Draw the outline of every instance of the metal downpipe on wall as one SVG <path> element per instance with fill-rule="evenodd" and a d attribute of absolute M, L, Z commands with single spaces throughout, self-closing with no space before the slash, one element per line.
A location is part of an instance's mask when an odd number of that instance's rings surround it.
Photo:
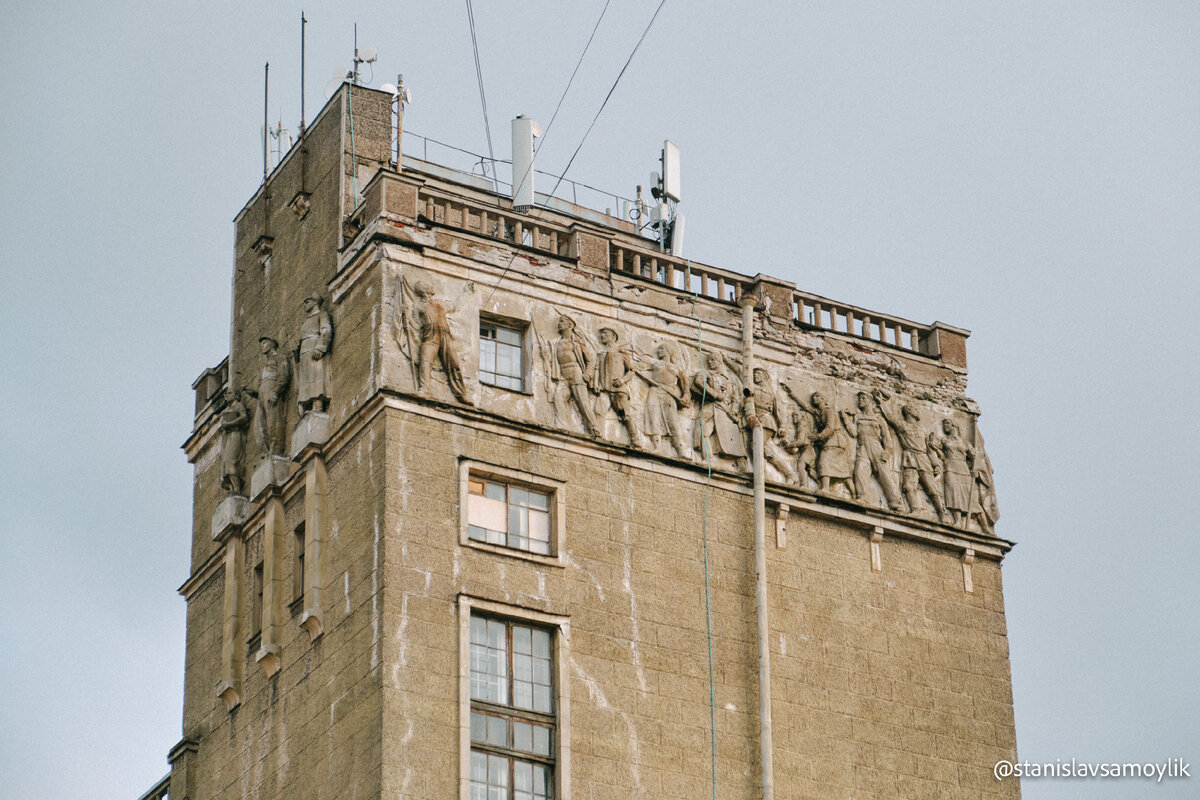
<path fill-rule="evenodd" d="M 773 750 L 773 733 L 771 699 L 770 658 L 765 535 L 765 502 L 764 435 L 755 404 L 753 389 L 753 315 L 758 299 L 751 295 L 743 295 L 738 301 L 742 311 L 742 360 L 745 412 L 752 434 L 753 512 L 756 585 L 755 594 L 758 652 L 761 778 L 762 800 L 774 800 Z"/>

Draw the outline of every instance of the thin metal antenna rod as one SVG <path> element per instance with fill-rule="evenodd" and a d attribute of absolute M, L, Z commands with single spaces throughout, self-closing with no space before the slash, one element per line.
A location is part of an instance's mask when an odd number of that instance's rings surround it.
<path fill-rule="evenodd" d="M 306 19 L 302 10 L 301 19 L 301 52 L 300 56 L 301 60 L 300 66 L 301 90 L 301 107 L 300 130 L 300 136 L 303 137 L 306 119 L 305 116 L 305 33 Z"/>
<path fill-rule="evenodd" d="M 264 96 L 263 151 L 263 181 L 266 182 L 268 175 L 268 138 L 269 134 L 268 107 L 269 85 L 269 61 L 264 66 Z"/>

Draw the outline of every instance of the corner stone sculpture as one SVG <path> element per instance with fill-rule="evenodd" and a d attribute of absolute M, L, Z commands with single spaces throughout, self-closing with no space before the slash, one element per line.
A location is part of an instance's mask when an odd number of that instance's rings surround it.
<path fill-rule="evenodd" d="M 747 454 L 743 436 L 737 421 L 739 414 L 737 383 L 724 371 L 722 356 L 715 352 L 707 351 L 704 358 L 704 369 L 693 377 L 691 392 L 700 404 L 698 415 L 693 432 L 693 446 L 699 456 L 719 455 L 736 460 L 740 470 L 747 469 Z"/>
<path fill-rule="evenodd" d="M 817 449 L 816 470 L 820 483 L 819 492 L 833 496 L 836 485 L 844 485 L 852 499 L 857 499 L 852 477 L 851 458 L 852 441 L 844 428 L 841 416 L 834 405 L 819 392 L 813 391 L 809 404 L 796 396 L 788 384 L 784 383 L 785 389 L 803 410 L 811 414 L 817 429 L 810 440 Z"/>
<path fill-rule="evenodd" d="M 328 355 L 330 351 L 333 333 L 332 318 L 323 307 L 322 297 L 311 295 L 303 301 L 307 315 L 300 328 L 297 357 L 297 376 L 298 390 L 297 403 L 298 413 L 302 416 L 310 410 L 323 414 L 328 406 L 330 391 L 330 375 Z"/>
<path fill-rule="evenodd" d="M 281 456 L 284 451 L 284 413 L 283 398 L 292 376 L 288 358 L 278 350 L 278 343 L 274 338 L 264 336 L 259 339 L 262 359 L 258 392 L 258 403 L 255 418 L 255 434 L 264 455 Z"/>
<path fill-rule="evenodd" d="M 898 415 L 889 409 L 885 401 L 889 398 L 886 393 L 878 389 L 873 393 L 884 418 L 892 428 L 901 447 L 901 487 L 912 513 L 917 513 L 920 508 L 919 492 L 922 487 L 934 506 L 939 520 L 946 521 L 947 516 L 942 494 L 928 451 L 928 443 L 920 433 L 920 414 L 912 404 L 903 404 Z"/>
<path fill-rule="evenodd" d="M 250 420 L 250 416 L 242 397 L 230 386 L 225 389 L 223 396 L 224 404 L 219 417 L 219 425 L 221 433 L 221 487 L 233 495 L 244 495 L 244 481 L 242 477 L 242 468 L 245 451 L 245 439 Z"/>
<path fill-rule="evenodd" d="M 955 527 L 963 527 L 967 523 L 974 480 L 970 464 L 974 459 L 974 451 L 962 438 L 959 427 L 954 420 L 947 418 L 942 421 L 943 436 L 939 437 L 931 433 L 928 440 L 929 447 L 937 456 L 941 463 L 944 482 L 944 502 L 952 523 Z"/>
<path fill-rule="evenodd" d="M 870 482 L 873 475 L 882 489 L 889 509 L 904 512 L 909 511 L 905 501 L 898 491 L 892 478 L 886 450 L 885 423 L 875 412 L 875 403 L 871 395 L 861 390 L 857 396 L 857 412 L 843 412 L 843 420 L 847 429 L 855 435 L 857 446 L 854 467 L 854 478 L 858 498 L 874 497 L 874 493 L 870 489 Z"/>

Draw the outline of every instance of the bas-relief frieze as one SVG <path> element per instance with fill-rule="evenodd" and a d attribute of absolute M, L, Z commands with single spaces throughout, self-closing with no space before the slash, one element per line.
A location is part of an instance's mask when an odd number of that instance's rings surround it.
<path fill-rule="evenodd" d="M 519 393 L 477 383 L 477 339 L 482 294 L 469 282 L 447 303 L 435 277 L 407 267 L 405 276 L 396 271 L 393 338 L 412 372 L 412 385 L 417 393 L 449 398 L 499 413 L 639 450 L 743 473 L 750 470 L 751 439 L 746 399 L 750 395 L 763 430 L 767 480 L 809 492 L 991 534 L 998 515 L 991 469 L 969 402 L 962 395 L 963 377 L 943 369 L 939 380 L 908 378 L 921 367 L 904 364 L 895 356 L 830 345 L 804 331 L 788 337 L 777 324 L 758 322 L 755 332 L 775 331 L 769 338 L 793 351 L 791 364 L 758 361 L 749 387 L 742 386 L 740 357 L 682 333 L 667 333 L 555 306 L 543 299 L 497 295 L 487 311 L 525 322 L 526 391 Z M 782 348 L 774 346 L 773 358 L 779 359 Z"/>

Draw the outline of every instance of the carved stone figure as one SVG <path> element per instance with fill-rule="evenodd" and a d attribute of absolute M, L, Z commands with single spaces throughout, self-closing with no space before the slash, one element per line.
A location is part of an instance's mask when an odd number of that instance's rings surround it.
<path fill-rule="evenodd" d="M 794 483 L 797 476 L 782 448 L 777 441 L 782 422 L 778 414 L 778 406 L 776 392 L 768 372 L 759 366 L 752 370 L 753 385 L 752 390 L 755 412 L 763 429 L 764 447 L 764 457 L 783 474 L 787 483 Z"/>
<path fill-rule="evenodd" d="M 677 455 L 683 458 L 692 458 L 692 452 L 683 440 L 678 411 L 691 406 L 687 383 L 684 372 L 673 363 L 669 345 L 660 342 L 655 351 L 655 359 L 645 371 L 639 374 L 650 386 L 643 415 L 645 432 L 649 437 L 652 450 L 657 450 L 662 437 L 668 437 Z"/>
<path fill-rule="evenodd" d="M 1000 515 L 995 492 L 992 467 L 984 445 L 982 436 L 976 427 L 974 457 L 972 466 L 974 480 L 969 512 L 969 516 L 975 520 L 984 533 L 994 535 L 994 526 Z"/>
<path fill-rule="evenodd" d="M 737 421 L 740 414 L 738 399 L 740 384 L 725 372 L 722 356 L 710 350 L 704 357 L 705 369 L 693 376 L 691 388 L 692 395 L 700 404 L 696 423 L 693 433 L 693 446 L 699 456 L 718 455 L 738 460 L 739 469 L 747 469 L 745 441 Z"/>
<path fill-rule="evenodd" d="M 285 440 L 284 431 L 285 417 L 283 399 L 291 378 L 291 367 L 287 356 L 278 351 L 278 342 L 273 337 L 260 337 L 261 366 L 258 393 L 258 401 L 254 423 L 257 442 L 265 455 L 283 455 Z"/>
<path fill-rule="evenodd" d="M 576 329 L 575 321 L 564 315 L 560 315 L 557 325 L 559 337 L 552 342 L 550 364 L 551 378 L 558 386 L 555 392 L 556 409 L 561 406 L 560 394 L 568 394 L 581 415 L 587 433 L 592 436 L 599 436 L 592 408 L 591 392 L 594 384 L 593 374 L 595 358 L 588 343 Z"/>
<path fill-rule="evenodd" d="M 302 417 L 309 409 L 324 414 L 328 405 L 330 390 L 329 359 L 325 358 L 330 352 L 333 333 L 331 315 L 322 308 L 322 297 L 311 295 L 303 301 L 307 315 L 301 326 L 298 345 L 298 412 Z"/>
<path fill-rule="evenodd" d="M 817 453 L 814 443 L 815 433 L 812 413 L 807 408 L 796 408 L 791 412 L 789 431 L 784 437 L 784 449 L 795 457 L 797 482 L 801 489 L 809 489 L 818 484 L 819 478 L 816 465 Z"/>
<path fill-rule="evenodd" d="M 889 395 L 877 389 L 874 394 L 884 418 L 892 428 L 901 447 L 901 488 L 911 510 L 915 512 L 920 508 L 919 489 L 923 488 L 933 504 L 939 519 L 946 522 L 947 516 L 940 485 L 936 479 L 937 473 L 929 456 L 928 442 L 921 434 L 919 412 L 910 404 L 901 405 L 899 416 L 889 409 L 885 402 Z"/>
<path fill-rule="evenodd" d="M 454 342 L 445 307 L 435 299 L 435 293 L 432 283 L 427 280 L 418 280 L 413 287 L 415 297 L 414 314 L 419 333 L 419 342 L 416 360 L 418 389 L 428 393 L 432 383 L 432 368 L 435 360 L 439 360 L 445 373 L 449 389 L 460 402 L 470 405 L 457 355 L 454 348 Z M 474 283 L 468 283 L 464 292 L 474 291 Z"/>
<path fill-rule="evenodd" d="M 229 387 L 224 390 L 224 406 L 219 417 L 219 425 L 221 433 L 221 487 L 233 495 L 244 495 L 244 481 L 242 477 L 246 433 L 250 423 L 250 415 L 243 400 L 233 388 Z"/>
<path fill-rule="evenodd" d="M 842 413 L 845 426 L 856 438 L 857 447 L 854 468 L 854 476 L 858 496 L 862 498 L 873 494 L 867 490 L 873 475 L 882 489 L 889 508 L 893 510 L 908 511 L 907 503 L 897 490 L 891 474 L 891 469 L 887 457 L 887 444 L 884 421 L 875 413 L 874 399 L 867 392 L 859 391 L 858 396 L 858 411 Z"/>
<path fill-rule="evenodd" d="M 816 463 L 821 493 L 834 494 L 836 485 L 844 486 L 853 500 L 856 496 L 851 467 L 851 450 L 852 442 L 843 425 L 842 418 L 835 406 L 819 392 L 812 392 L 810 404 L 795 396 L 790 386 L 785 383 L 785 389 L 802 409 L 812 414 L 817 430 L 811 441 L 819 450 Z"/>
<path fill-rule="evenodd" d="M 637 419 L 631 404 L 630 384 L 636 374 L 634 370 L 634 356 L 630 347 L 618 344 L 619 336 L 613 328 L 606 327 L 599 329 L 599 341 L 603 349 L 597 354 L 595 387 L 601 394 L 601 403 L 605 398 L 627 429 L 631 444 L 637 447 L 644 447 L 644 442 L 638 428 Z M 604 409 L 597 408 L 598 417 L 603 418 Z"/>
<path fill-rule="evenodd" d="M 938 437 L 932 433 L 928 436 L 928 444 L 931 451 L 936 454 L 941 463 L 944 483 L 944 503 L 953 525 L 960 527 L 966 524 L 974 481 L 971 464 L 974 460 L 974 450 L 962 437 L 957 423 L 953 419 L 947 418 L 942 421 L 943 437 Z"/>

